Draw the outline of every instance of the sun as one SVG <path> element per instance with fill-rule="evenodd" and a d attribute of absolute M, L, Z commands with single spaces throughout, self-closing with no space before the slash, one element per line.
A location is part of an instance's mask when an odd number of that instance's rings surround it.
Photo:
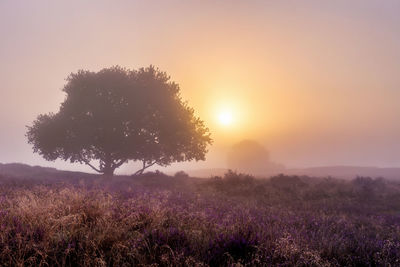
<path fill-rule="evenodd" d="M 231 112 L 227 110 L 223 111 L 218 114 L 218 119 L 219 123 L 225 126 L 231 125 L 233 121 L 233 117 Z"/>

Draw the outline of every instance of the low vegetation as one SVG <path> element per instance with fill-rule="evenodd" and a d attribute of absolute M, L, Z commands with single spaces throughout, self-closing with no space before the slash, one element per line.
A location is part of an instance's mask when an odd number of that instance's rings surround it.
<path fill-rule="evenodd" d="M 157 172 L 136 178 L 115 177 L 113 181 L 94 177 L 70 179 L 18 179 L 10 177 L 0 177 L 0 262 L 2 266 L 165 266 L 224 266 L 228 265 L 261 266 L 271 265 L 290 266 L 400 266 L 400 183 L 391 181 L 359 177 L 351 181 L 281 175 L 267 179 L 255 179 L 251 176 L 229 172 L 223 177 L 215 177 L 208 179 L 194 179 L 182 172 L 172 177 Z"/>

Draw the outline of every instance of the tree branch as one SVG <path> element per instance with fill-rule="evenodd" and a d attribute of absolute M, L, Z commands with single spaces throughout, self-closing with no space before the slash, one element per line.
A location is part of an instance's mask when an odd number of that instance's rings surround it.
<path fill-rule="evenodd" d="M 90 163 L 88 160 L 82 159 L 81 158 L 82 161 L 94 170 L 100 173 L 104 173 L 102 171 L 95 167 L 91 164 Z"/>
<path fill-rule="evenodd" d="M 144 170 L 150 167 L 159 162 L 159 161 L 156 160 L 152 162 L 147 165 L 146 166 L 146 162 L 144 160 L 143 163 L 143 167 L 134 173 L 132 176 L 136 176 L 142 174 L 143 174 Z"/>
<path fill-rule="evenodd" d="M 126 161 L 126 159 L 120 159 L 122 160 L 118 161 L 117 162 L 112 164 L 112 168 L 117 168 L 124 164 Z"/>

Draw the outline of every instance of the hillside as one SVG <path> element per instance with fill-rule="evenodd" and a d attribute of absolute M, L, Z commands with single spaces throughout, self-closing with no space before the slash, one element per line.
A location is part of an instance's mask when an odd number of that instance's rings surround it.
<path fill-rule="evenodd" d="M 50 178 L 54 179 L 58 178 L 87 177 L 95 177 L 98 175 L 79 172 L 67 171 L 59 170 L 55 168 L 44 167 L 38 166 L 31 166 L 26 164 L 18 163 L 10 163 L 6 164 L 0 163 L 0 175 L 17 178 L 25 178 L 23 179 L 31 178 Z"/>

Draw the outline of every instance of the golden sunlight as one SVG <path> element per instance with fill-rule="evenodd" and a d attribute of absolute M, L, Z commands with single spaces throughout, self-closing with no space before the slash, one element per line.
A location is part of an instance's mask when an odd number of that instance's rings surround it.
<path fill-rule="evenodd" d="M 225 110 L 221 112 L 220 112 L 218 116 L 218 119 L 219 123 L 226 126 L 232 124 L 233 120 L 233 118 L 232 114 L 229 110 Z"/>

